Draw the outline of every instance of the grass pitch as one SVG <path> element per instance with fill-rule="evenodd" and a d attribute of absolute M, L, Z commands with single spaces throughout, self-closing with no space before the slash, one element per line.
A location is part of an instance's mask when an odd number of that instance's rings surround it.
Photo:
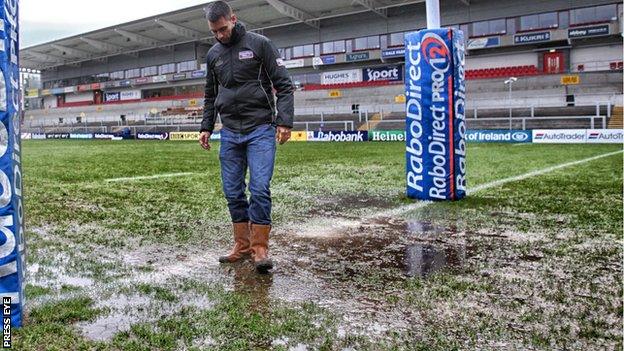
<path fill-rule="evenodd" d="M 215 259 L 229 248 L 231 235 L 218 164 L 218 142 L 209 153 L 190 142 L 24 141 L 23 153 L 27 264 L 27 316 L 24 328 L 14 331 L 15 350 L 303 350 L 622 349 L 622 153 L 618 153 L 516 180 L 508 178 L 621 150 L 619 145 L 538 145 L 468 144 L 468 187 L 486 186 L 462 201 L 413 206 L 414 201 L 404 198 L 404 145 L 400 143 L 289 143 L 279 148 L 272 188 L 274 203 L 274 229 L 270 250 L 277 267 L 271 276 L 256 275 L 249 262 L 220 266 Z M 134 178 L 167 174 L 162 178 Z M 497 186 L 493 181 L 510 179 Z"/>

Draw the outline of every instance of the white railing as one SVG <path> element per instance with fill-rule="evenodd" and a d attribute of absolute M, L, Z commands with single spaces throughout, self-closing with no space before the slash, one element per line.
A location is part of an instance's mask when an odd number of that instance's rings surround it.
<path fill-rule="evenodd" d="M 557 116 L 553 117 L 512 117 L 511 120 L 513 122 L 521 121 L 521 130 L 525 130 L 527 121 L 538 121 L 571 120 L 569 119 L 578 120 L 590 120 L 590 129 L 594 129 L 596 126 L 596 120 L 600 123 L 599 125 L 602 129 L 606 128 L 606 122 L 607 120 L 605 116 L 571 116 L 567 117 L 563 116 Z M 491 117 L 487 118 L 469 119 L 469 121 L 497 122 L 506 122 L 511 121 L 509 117 Z M 404 123 L 406 119 L 392 119 L 386 120 L 376 121 L 376 124 L 397 123 Z M 367 121 L 367 129 L 370 129 L 370 122 Z"/>
<path fill-rule="evenodd" d="M 305 130 L 307 131 L 311 131 L 310 126 L 311 125 L 315 126 L 318 125 L 320 130 L 326 125 L 342 125 L 344 131 L 351 131 L 355 130 L 353 121 L 304 121 L 300 122 L 296 122 L 292 123 L 296 126 L 297 125 L 305 125 Z"/>

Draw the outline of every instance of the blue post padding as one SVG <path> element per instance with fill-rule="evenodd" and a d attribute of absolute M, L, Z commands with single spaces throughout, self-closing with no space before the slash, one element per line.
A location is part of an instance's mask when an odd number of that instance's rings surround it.
<path fill-rule="evenodd" d="M 425 200 L 458 200 L 466 196 L 466 152 L 465 99 L 464 42 L 463 33 L 457 29 L 429 29 L 406 34 L 405 39 L 406 140 L 406 165 L 407 197 Z"/>
<path fill-rule="evenodd" d="M 7 315 L 10 310 L 11 328 L 19 328 L 22 324 L 22 315 L 25 298 L 24 297 L 24 254 L 22 188 L 20 127 L 21 119 L 20 82 L 18 56 L 19 52 L 18 7 L 19 0 L 1 0 L 2 7 L 0 16 L 2 20 L 0 34 L 2 45 L 0 45 L 0 178 L 0 294 L 3 304 L 3 330 L 7 330 Z"/>

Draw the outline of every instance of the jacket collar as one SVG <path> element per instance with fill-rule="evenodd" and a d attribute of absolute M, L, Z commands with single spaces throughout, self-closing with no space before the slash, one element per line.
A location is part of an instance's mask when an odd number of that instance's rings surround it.
<path fill-rule="evenodd" d="M 218 42 L 225 46 L 229 47 L 233 46 L 239 42 L 246 33 L 246 29 L 244 25 L 239 21 L 237 21 L 232 31 L 231 37 L 229 42 L 227 43 Z"/>

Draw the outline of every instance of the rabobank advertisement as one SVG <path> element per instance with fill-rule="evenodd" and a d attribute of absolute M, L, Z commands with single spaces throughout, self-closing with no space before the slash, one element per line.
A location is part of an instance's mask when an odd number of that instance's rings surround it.
<path fill-rule="evenodd" d="M 22 326 L 22 316 L 24 301 L 25 244 L 23 234 L 22 176 L 21 167 L 20 112 L 20 84 L 18 50 L 18 1 L 2 0 L 2 6 L 3 10 L 1 15 L 3 27 L 0 33 L 2 37 L 2 44 L 0 48 L 0 74 L 2 75 L 0 91 L 0 165 L 0 292 L 3 304 L 3 322 L 4 330 L 18 327 Z"/>
<path fill-rule="evenodd" d="M 455 200 L 463 198 L 466 192 L 466 145 L 464 64 L 465 60 L 463 32 L 453 29 L 429 29 L 405 34 L 405 47 L 406 135 L 406 165 L 407 197 L 426 200 Z"/>
<path fill-rule="evenodd" d="M 313 141 L 336 142 L 363 142 L 368 141 L 368 131 L 321 131 L 317 132 L 307 132 L 307 141 Z"/>

